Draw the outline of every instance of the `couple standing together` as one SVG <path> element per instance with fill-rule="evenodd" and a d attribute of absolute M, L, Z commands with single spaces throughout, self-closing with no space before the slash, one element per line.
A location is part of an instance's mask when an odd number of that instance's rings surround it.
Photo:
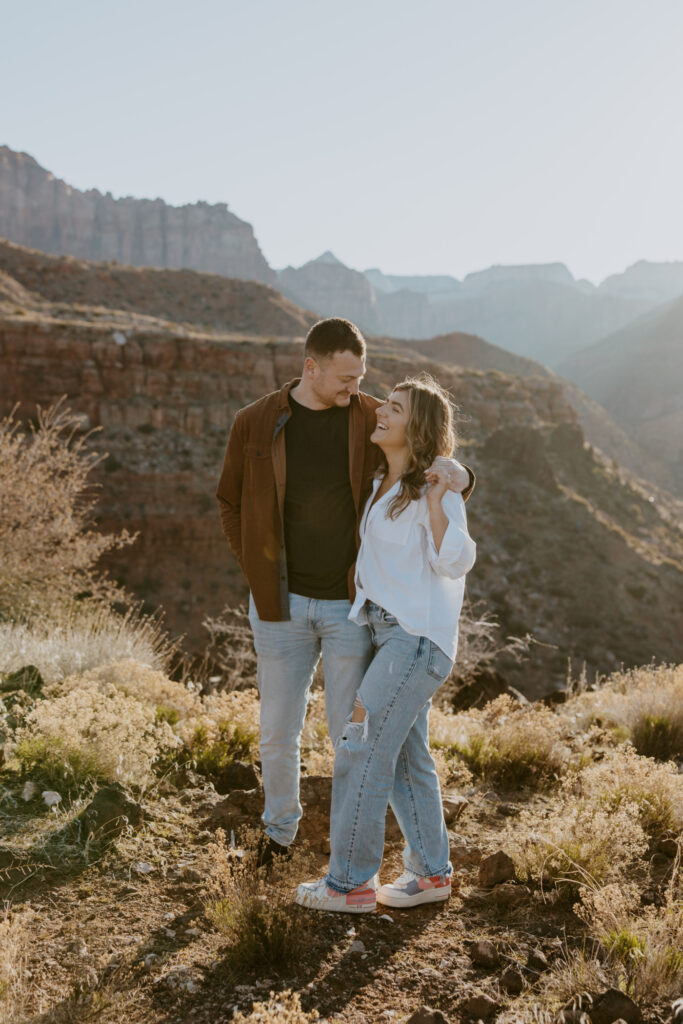
<path fill-rule="evenodd" d="M 464 502 L 475 484 L 471 472 L 451 458 L 455 442 L 452 407 L 446 393 L 430 378 L 405 380 L 382 402 L 358 390 L 365 371 L 365 341 L 357 326 L 336 317 L 315 323 L 305 340 L 303 376 L 239 411 L 232 427 L 217 492 L 224 532 L 252 591 L 249 610 L 258 662 L 265 835 L 259 851 L 261 864 L 288 853 L 303 810 L 299 801 L 300 740 L 314 669 L 322 653 L 327 721 L 335 752 L 328 875 L 298 887 L 297 902 L 315 909 L 357 912 L 373 910 L 378 900 L 395 908 L 448 899 L 452 869 L 437 773 L 429 750 L 428 719 L 432 696 L 449 675 L 455 658 L 465 575 L 475 561 L 475 546 L 467 532 Z M 403 874 L 391 884 L 379 885 L 387 807 L 390 803 L 405 839 Z"/>

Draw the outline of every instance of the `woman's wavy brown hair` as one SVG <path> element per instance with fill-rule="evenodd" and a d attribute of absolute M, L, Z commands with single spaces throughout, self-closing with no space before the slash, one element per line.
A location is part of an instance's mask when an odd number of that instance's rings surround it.
<path fill-rule="evenodd" d="M 414 378 L 406 378 L 391 390 L 408 392 L 409 401 L 406 437 L 409 453 L 406 469 L 400 479 L 399 490 L 387 509 L 387 515 L 394 520 L 406 508 L 410 501 L 418 499 L 425 484 L 425 472 L 437 456 L 453 456 L 457 440 L 454 424 L 454 407 L 448 394 L 435 379 L 425 372 Z"/>

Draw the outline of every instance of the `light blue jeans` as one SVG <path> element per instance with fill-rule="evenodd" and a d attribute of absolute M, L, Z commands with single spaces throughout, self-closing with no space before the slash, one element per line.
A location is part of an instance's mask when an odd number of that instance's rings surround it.
<path fill-rule="evenodd" d="M 325 707 L 330 738 L 335 745 L 344 729 L 362 680 L 374 653 L 369 628 L 359 626 L 349 620 L 350 602 L 346 600 L 320 600 L 289 594 L 291 620 L 277 623 L 260 620 L 252 598 L 249 604 L 249 618 L 254 636 L 260 697 L 261 757 L 265 805 L 262 818 L 267 835 L 282 845 L 290 845 L 294 840 L 302 813 L 299 797 L 300 742 L 314 670 L 322 653 L 325 678 Z"/>
<path fill-rule="evenodd" d="M 436 769 L 429 748 L 428 722 L 431 698 L 451 672 L 453 661 L 429 639 L 406 633 L 394 618 L 376 604 L 367 603 L 368 619 L 376 654 L 364 677 L 358 693 L 366 714 L 363 722 L 347 722 L 343 735 L 336 745 L 331 812 L 331 855 L 327 884 L 338 892 L 347 892 L 369 880 L 379 869 L 382 860 L 387 807 L 390 802 L 406 842 L 403 857 L 405 867 L 424 877 L 450 876 L 449 845 Z"/>

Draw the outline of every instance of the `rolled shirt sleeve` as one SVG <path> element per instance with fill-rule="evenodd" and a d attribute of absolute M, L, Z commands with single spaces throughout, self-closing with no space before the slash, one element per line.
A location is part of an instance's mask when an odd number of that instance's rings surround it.
<path fill-rule="evenodd" d="M 467 529 L 467 521 L 464 501 L 461 495 L 447 490 L 442 499 L 442 508 L 449 522 L 438 552 L 434 542 L 427 504 L 424 502 L 423 524 L 427 534 L 427 556 L 432 569 L 438 575 L 454 579 L 464 576 L 474 565 L 476 558 L 476 545 L 469 535 Z"/>

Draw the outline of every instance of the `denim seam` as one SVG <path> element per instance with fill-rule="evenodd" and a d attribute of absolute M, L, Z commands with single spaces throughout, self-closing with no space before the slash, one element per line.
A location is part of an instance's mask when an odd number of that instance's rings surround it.
<path fill-rule="evenodd" d="M 410 796 L 411 805 L 413 810 L 413 818 L 415 827 L 415 831 L 420 844 L 420 854 L 422 858 L 423 867 L 427 862 L 424 845 L 420 827 L 417 805 L 415 798 L 413 786 L 413 782 L 407 756 L 405 759 L 405 778 L 407 783 Z M 430 877 L 428 874 L 423 877 Z"/>
<path fill-rule="evenodd" d="M 365 768 L 359 789 L 359 798 L 357 802 L 355 816 L 351 830 L 347 852 L 346 868 L 348 873 L 352 859 L 364 790 L 373 757 L 384 728 L 401 692 L 407 684 L 412 675 L 422 653 L 424 638 L 420 637 L 416 653 L 411 664 L 386 711 L 383 719 L 378 729 L 373 745 L 368 753 Z M 369 713 L 366 708 L 366 715 Z"/>

